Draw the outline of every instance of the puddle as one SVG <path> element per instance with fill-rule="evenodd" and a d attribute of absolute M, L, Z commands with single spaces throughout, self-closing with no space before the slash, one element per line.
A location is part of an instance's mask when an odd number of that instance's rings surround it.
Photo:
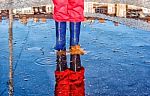
<path fill-rule="evenodd" d="M 37 65 L 44 66 L 55 66 L 56 64 L 56 62 L 55 57 L 42 57 L 44 58 L 39 58 L 35 59 L 34 63 Z"/>
<path fill-rule="evenodd" d="M 121 29 L 115 29 L 114 25 L 110 26 L 102 26 L 105 24 L 98 24 L 97 21 L 92 21 L 92 26 L 87 23 L 85 28 L 87 32 L 81 32 L 81 40 L 82 38 L 81 44 L 83 44 L 86 51 L 86 53 L 81 60 L 84 65 L 86 69 L 85 74 L 85 79 L 86 83 L 85 88 L 86 94 L 90 96 L 98 96 L 100 90 L 104 90 L 108 89 L 109 91 L 110 84 L 114 85 L 122 90 L 127 90 L 126 85 L 120 86 L 116 84 L 121 84 L 118 79 L 125 80 L 129 82 L 131 81 L 126 77 L 130 77 L 137 76 L 132 80 L 141 80 L 141 78 L 144 78 L 142 83 L 150 80 L 146 78 L 150 75 L 145 73 L 147 72 L 148 74 L 149 70 L 144 68 L 150 66 L 150 62 L 147 56 L 148 56 L 149 48 L 148 40 L 143 40 L 132 37 L 126 32 L 129 32 L 125 30 L 126 34 L 118 33 L 122 29 L 118 26 Z M 22 53 L 22 57 L 16 68 L 14 77 L 15 83 L 19 81 L 22 84 L 16 84 L 15 89 L 15 94 L 20 93 L 26 95 L 18 91 L 24 90 L 28 90 L 28 95 L 34 92 L 40 92 L 36 95 L 42 96 L 50 91 L 53 95 L 54 89 L 54 74 L 50 74 L 49 73 L 47 77 L 47 69 L 52 73 L 52 69 L 56 66 L 56 52 L 52 51 L 52 48 L 54 44 L 53 40 L 55 40 L 54 36 L 55 32 L 55 26 L 53 25 L 53 21 L 48 21 L 45 25 L 33 23 L 30 28 L 33 30 L 29 32 L 34 34 L 30 34 L 28 40 L 28 44 L 25 50 L 26 54 Z M 0 50 L 0 59 L 3 64 L 7 65 L 5 62 L 9 60 L 4 58 L 9 58 L 9 50 L 4 48 Z M 18 43 L 14 40 L 14 45 L 18 45 L 14 47 L 14 55 L 17 55 L 16 57 L 14 56 L 14 61 L 17 60 L 19 54 L 18 54 L 16 47 L 18 48 L 23 44 Z M 17 35 L 18 40 L 22 40 L 22 33 L 20 32 L 13 35 L 15 36 Z M 70 55 L 67 49 L 67 63 L 70 62 Z M 34 65 L 30 69 L 31 65 L 28 62 L 30 60 L 34 60 Z M 41 28 L 45 30 L 40 32 L 31 28 Z M 140 36 L 140 34 L 133 30 L 132 34 L 136 36 Z M 36 35 L 37 36 L 41 36 L 49 39 L 37 39 Z M 148 38 L 150 34 L 145 32 L 147 35 L 142 34 L 143 37 Z M 105 76 L 110 77 L 105 80 L 100 79 Z M 114 88 L 110 88 L 111 91 L 107 93 L 110 94 L 114 91 Z M 104 84 L 108 84 L 108 86 L 101 87 L 101 85 L 106 85 Z M 143 86 L 139 86 L 138 89 L 143 88 Z M 131 46 L 124 46 L 128 43 Z M 136 73 L 127 74 L 131 72 L 133 71 Z M 106 22 L 105 25 L 110 25 L 110 24 Z M 27 32 L 26 30 L 22 30 L 22 32 Z M 123 34 L 126 38 L 121 37 Z M 24 66 L 25 65 L 20 63 L 28 63 Z M 142 60 L 139 60 L 139 55 Z M 5 70 L 2 74 L 6 72 L 6 68 Z M 130 85 L 131 87 L 135 88 L 134 86 Z M 117 78 L 118 81 L 114 82 Z M 33 88 L 35 85 L 38 87 Z M 124 39 L 124 42 L 120 41 Z M 40 51 L 43 54 L 39 54 Z M 139 71 L 142 74 L 138 74 Z M 108 82 L 102 82 L 106 80 Z M 21 26 L 19 24 L 18 28 Z M 21 28 L 26 28 L 25 26 Z M 6 94 L 2 96 L 7 96 Z M 52 94 L 48 96 L 53 96 Z M 45 27 L 48 26 L 48 29 Z M 1 34 L 5 34 L 4 32 Z M 133 48 L 137 48 L 136 50 Z M 27 62 L 23 62 L 26 60 Z M 3 40 L 5 39 L 0 38 Z M 50 69 L 47 68 L 51 67 Z M 16 38 L 13 39 L 16 40 Z M 51 88 L 51 90 L 48 89 Z M 43 89 L 43 91 L 40 90 Z M 133 42 L 128 42 L 131 41 Z M 41 67 L 38 66 L 43 66 Z M 23 95 L 18 95 L 21 96 Z"/>
<path fill-rule="evenodd" d="M 4 58 L 8 58 L 9 52 L 3 49 L 0 49 L 0 57 L 4 59 Z"/>

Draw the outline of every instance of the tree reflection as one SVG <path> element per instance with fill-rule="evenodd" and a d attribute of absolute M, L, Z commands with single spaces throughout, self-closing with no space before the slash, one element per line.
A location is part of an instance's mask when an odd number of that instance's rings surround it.
<path fill-rule="evenodd" d="M 12 11 L 10 8 L 9 13 L 9 41 L 8 39 L 9 43 L 9 96 L 13 96 L 13 90 L 14 92 L 13 83 L 13 18 Z"/>

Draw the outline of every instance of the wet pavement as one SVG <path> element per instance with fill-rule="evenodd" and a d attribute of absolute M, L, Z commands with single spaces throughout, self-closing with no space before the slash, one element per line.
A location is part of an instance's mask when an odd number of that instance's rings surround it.
<path fill-rule="evenodd" d="M 87 54 L 81 56 L 81 63 L 85 70 L 85 87 L 85 95 L 88 96 L 150 96 L 150 37 L 150 32 L 138 29 L 132 28 L 128 26 L 122 25 L 117 26 L 111 21 L 105 21 L 105 23 L 100 23 L 97 19 L 92 22 L 88 21 L 82 23 L 80 42 L 81 46 L 87 51 Z M 54 96 L 55 86 L 55 75 L 54 73 L 56 69 L 56 54 L 54 49 L 55 43 L 55 27 L 54 20 L 50 19 L 47 19 L 46 23 L 41 21 L 34 23 L 33 19 L 29 19 L 28 24 L 21 24 L 19 20 L 14 20 L 13 31 L 13 53 L 14 75 L 13 82 L 14 92 L 14 96 Z M 9 59 L 8 36 L 8 20 L 3 20 L 0 23 L 0 86 L 0 96 L 8 96 L 8 92 L 9 68 Z M 69 48 L 69 28 L 67 28 L 67 48 Z M 70 63 L 70 56 L 71 55 L 67 54 L 67 60 L 68 66 Z"/>

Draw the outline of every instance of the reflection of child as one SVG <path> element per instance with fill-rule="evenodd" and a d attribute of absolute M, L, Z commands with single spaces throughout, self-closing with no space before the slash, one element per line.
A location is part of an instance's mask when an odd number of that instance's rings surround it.
<path fill-rule="evenodd" d="M 80 48 L 79 41 L 80 31 L 81 21 L 85 20 L 84 19 L 83 10 L 84 12 L 84 0 L 53 0 L 54 6 L 54 12 L 53 17 L 55 21 L 56 27 L 56 45 L 55 49 L 59 51 L 61 50 L 64 51 L 66 50 L 66 23 L 67 21 L 70 22 L 70 50 L 71 52 L 77 54 L 75 53 L 79 54 L 77 53 L 82 54 L 84 54 L 84 51 Z"/>
<path fill-rule="evenodd" d="M 85 96 L 84 81 L 84 67 L 81 66 L 80 55 L 76 54 L 74 55 L 70 55 L 70 68 L 67 67 L 67 61 L 65 52 L 64 54 L 59 54 L 59 51 L 57 54 L 57 64 L 55 74 L 56 83 L 55 88 L 55 96 Z"/>

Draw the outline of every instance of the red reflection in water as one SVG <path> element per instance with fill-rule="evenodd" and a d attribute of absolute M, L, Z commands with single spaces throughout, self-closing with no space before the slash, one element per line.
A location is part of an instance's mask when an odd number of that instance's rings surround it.
<path fill-rule="evenodd" d="M 67 67 L 66 56 L 66 54 L 57 54 L 57 65 L 55 73 L 56 82 L 55 87 L 55 96 L 85 96 L 84 81 L 84 67 L 81 66 L 80 55 L 71 55 L 70 58 L 70 68 Z"/>

